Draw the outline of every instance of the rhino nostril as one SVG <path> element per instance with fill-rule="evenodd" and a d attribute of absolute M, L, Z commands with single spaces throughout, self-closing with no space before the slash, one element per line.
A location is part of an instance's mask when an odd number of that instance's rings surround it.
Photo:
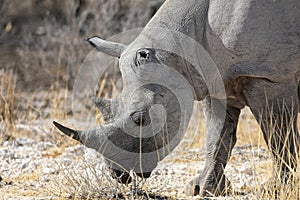
<path fill-rule="evenodd" d="M 132 120 L 136 125 L 141 126 L 145 126 L 149 124 L 150 123 L 150 119 L 146 111 L 139 111 L 132 113 L 130 116 Z"/>

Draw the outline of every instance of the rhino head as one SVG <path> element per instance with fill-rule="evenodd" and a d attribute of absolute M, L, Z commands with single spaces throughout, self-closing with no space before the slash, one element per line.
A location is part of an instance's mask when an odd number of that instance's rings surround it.
<path fill-rule="evenodd" d="M 95 103 L 102 113 L 105 123 L 94 129 L 83 131 L 73 130 L 62 125 L 56 122 L 53 123 L 59 130 L 88 147 L 96 150 L 104 156 L 112 168 L 113 176 L 123 183 L 128 183 L 131 179 L 128 173 L 132 170 L 141 177 L 146 178 L 150 176 L 152 170 L 156 167 L 158 162 L 171 152 L 179 143 L 187 127 L 193 108 L 193 101 L 195 96 L 199 95 L 192 92 L 190 83 L 198 81 L 189 77 L 187 64 L 184 60 L 176 58 L 176 55 L 144 45 L 136 45 L 132 44 L 128 46 L 121 44 L 103 40 L 98 37 L 93 37 L 87 40 L 98 50 L 111 56 L 119 58 L 119 65 L 122 76 L 123 84 L 123 91 L 118 99 L 104 99 L 97 97 L 91 98 Z M 201 93 L 205 93 L 205 89 Z"/>

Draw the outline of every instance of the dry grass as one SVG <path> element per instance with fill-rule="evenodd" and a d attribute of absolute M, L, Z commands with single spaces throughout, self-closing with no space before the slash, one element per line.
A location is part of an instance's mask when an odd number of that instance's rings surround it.
<path fill-rule="evenodd" d="M 4 70 L 0 70 L 0 124 L 8 130 L 12 130 L 14 128 L 13 126 L 16 119 L 16 114 L 14 110 L 15 108 L 15 93 L 16 77 L 13 73 L 13 71 L 5 72 Z M 8 139 L 10 138 L 6 138 L 10 136 L 6 135 L 3 135 L 1 134 L 0 140 L 0 144 L 4 141 L 2 140 Z"/>

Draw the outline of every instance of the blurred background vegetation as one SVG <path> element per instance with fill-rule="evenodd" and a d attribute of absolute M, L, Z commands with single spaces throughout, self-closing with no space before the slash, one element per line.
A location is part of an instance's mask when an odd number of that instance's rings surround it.
<path fill-rule="evenodd" d="M 92 49 L 84 40 L 89 37 L 96 35 L 105 38 L 129 29 L 144 27 L 165 0 L 43 0 L 0 0 L 0 105 L 0 126 L 8 128 L 20 120 L 33 121 L 37 119 L 65 119 L 66 115 L 71 115 L 71 99 L 73 84 L 78 70 L 83 60 Z"/>
<path fill-rule="evenodd" d="M 1 28 L 0 37 L 0 73 L 13 73 L 16 77 L 16 91 L 23 91 L 31 92 L 39 90 L 47 90 L 59 83 L 60 87 L 72 89 L 73 83 L 77 70 L 84 58 L 91 49 L 84 41 L 85 38 L 95 35 L 105 38 L 128 29 L 143 27 L 155 13 L 164 0 L 68 0 L 64 1 L 60 0 L 0 0 L 0 24 Z"/>

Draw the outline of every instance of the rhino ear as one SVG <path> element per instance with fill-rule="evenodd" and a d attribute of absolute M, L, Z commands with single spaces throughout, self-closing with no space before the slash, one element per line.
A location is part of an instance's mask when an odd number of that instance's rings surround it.
<path fill-rule="evenodd" d="M 108 55 L 120 58 L 120 57 L 122 53 L 126 48 L 127 46 L 123 44 L 112 42 L 104 40 L 97 36 L 93 36 L 95 37 L 88 38 L 87 40 L 92 46 L 96 47 L 97 50 L 104 53 L 108 54 Z"/>

